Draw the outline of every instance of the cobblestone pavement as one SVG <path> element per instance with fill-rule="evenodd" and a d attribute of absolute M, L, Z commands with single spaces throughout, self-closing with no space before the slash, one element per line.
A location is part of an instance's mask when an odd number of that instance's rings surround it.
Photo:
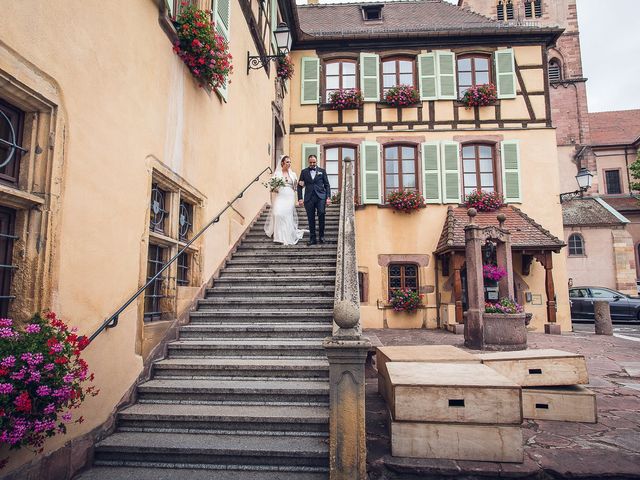
<path fill-rule="evenodd" d="M 590 381 L 589 388 L 597 393 L 598 424 L 524 420 L 523 433 L 525 445 L 525 459 L 523 464 L 398 458 L 391 457 L 385 402 L 377 392 L 376 372 L 371 365 L 367 365 L 366 396 L 368 467 L 370 480 L 393 479 L 476 479 L 511 478 L 545 480 L 550 479 L 640 479 L 640 342 L 624 338 L 597 336 L 586 329 L 557 336 L 529 332 L 528 342 L 530 348 L 551 348 L 583 354 L 586 358 Z M 363 333 L 383 345 L 423 345 L 446 344 L 462 347 L 463 337 L 442 331 L 421 330 L 369 329 Z"/>

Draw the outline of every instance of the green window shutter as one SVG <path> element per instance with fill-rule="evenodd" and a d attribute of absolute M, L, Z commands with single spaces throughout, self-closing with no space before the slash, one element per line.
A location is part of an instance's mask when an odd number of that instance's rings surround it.
<path fill-rule="evenodd" d="M 320 63 L 318 57 L 303 57 L 301 60 L 301 104 L 319 104 L 319 87 Z"/>
<path fill-rule="evenodd" d="M 318 164 L 320 164 L 321 153 L 320 146 L 316 144 L 302 144 L 302 169 L 307 168 L 307 160 L 309 155 L 315 155 L 318 160 Z"/>
<path fill-rule="evenodd" d="M 215 0 L 213 5 L 215 28 L 216 32 L 222 36 L 227 42 L 230 40 L 230 0 Z M 217 89 L 217 91 L 224 100 L 228 101 L 228 79 L 225 80 Z"/>
<path fill-rule="evenodd" d="M 363 193 L 362 204 L 378 204 L 382 203 L 382 190 L 381 183 L 382 171 L 380 163 L 380 146 L 377 142 L 363 141 L 361 147 L 362 191 Z"/>
<path fill-rule="evenodd" d="M 497 82 L 497 97 L 503 99 L 511 99 L 516 97 L 516 79 L 515 70 L 514 53 L 512 49 L 503 49 L 501 50 L 497 50 L 494 54 L 494 59 Z"/>
<path fill-rule="evenodd" d="M 422 149 L 423 186 L 424 196 L 427 203 L 441 203 L 442 199 L 441 190 L 440 161 L 440 146 L 439 142 L 428 142 L 421 145 Z"/>
<path fill-rule="evenodd" d="M 277 0 L 271 0 L 271 9 L 270 13 L 271 25 L 271 42 L 273 54 L 277 54 L 278 53 L 277 49 L 277 45 L 274 32 L 278 25 L 278 5 Z"/>
<path fill-rule="evenodd" d="M 422 54 L 418 56 L 418 61 L 419 81 L 421 100 L 437 100 L 437 79 L 436 56 L 434 53 L 428 53 L 426 54 Z"/>
<path fill-rule="evenodd" d="M 441 143 L 441 177 L 443 196 L 443 203 L 453 203 L 457 204 L 461 202 L 460 187 L 460 147 L 458 142 L 446 141 Z"/>
<path fill-rule="evenodd" d="M 520 173 L 520 160 L 519 141 L 515 140 L 501 142 L 503 192 L 506 203 L 520 203 L 521 199 L 520 184 L 521 186 Z"/>
<path fill-rule="evenodd" d="M 455 54 L 453 52 L 443 51 L 436 51 L 438 82 L 438 98 L 441 99 L 453 100 L 457 99 L 456 84 Z"/>
<path fill-rule="evenodd" d="M 379 65 L 379 58 L 378 54 L 362 53 L 360 55 L 360 86 L 365 101 L 374 101 L 376 102 L 380 100 Z"/>

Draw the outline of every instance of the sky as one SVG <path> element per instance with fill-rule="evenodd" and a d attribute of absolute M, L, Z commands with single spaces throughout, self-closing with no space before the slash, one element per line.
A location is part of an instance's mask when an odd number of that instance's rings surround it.
<path fill-rule="evenodd" d="M 640 22 L 640 0 L 577 0 L 584 77 L 588 79 L 587 84 L 588 106 L 590 112 L 617 110 L 640 109 L 640 95 L 636 93 L 640 84 Z M 320 0 L 320 3 L 337 3 L 341 0 Z M 456 4 L 458 0 L 444 0 Z M 307 3 L 303 0 L 298 0 L 298 3 Z M 359 0 L 342 0 L 353 2 Z"/>

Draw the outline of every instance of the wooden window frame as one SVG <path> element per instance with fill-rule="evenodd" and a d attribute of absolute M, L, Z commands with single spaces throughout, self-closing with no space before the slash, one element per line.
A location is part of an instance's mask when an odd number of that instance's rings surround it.
<path fill-rule="evenodd" d="M 333 58 L 322 61 L 321 80 L 320 89 L 322 93 L 322 103 L 327 104 L 329 101 L 327 93 L 327 83 L 326 79 L 327 75 L 327 66 L 334 63 L 340 63 L 338 78 L 339 80 L 339 85 L 338 89 L 343 89 L 343 63 L 350 63 L 354 64 L 355 89 L 359 89 L 359 65 L 357 60 L 352 58 Z"/>
<path fill-rule="evenodd" d="M 343 176 L 343 157 L 342 149 L 345 148 L 353 149 L 355 153 L 353 160 L 353 165 L 355 177 L 354 178 L 355 185 L 354 186 L 356 203 L 360 203 L 358 201 L 360 193 L 359 181 L 360 175 L 359 176 L 358 146 L 349 144 L 331 144 L 327 145 L 324 145 L 322 149 L 322 159 L 323 167 L 326 172 L 326 164 L 327 158 L 326 151 L 329 149 L 338 148 L 338 163 L 339 161 L 338 177 L 339 185 L 331 185 L 331 189 L 336 192 L 340 192 Z"/>
<path fill-rule="evenodd" d="M 477 184 L 476 189 L 479 193 L 482 190 L 480 166 L 479 149 L 480 146 L 490 147 L 492 152 L 492 163 L 494 186 L 493 184 L 494 192 L 503 194 L 502 193 L 501 183 L 499 181 L 496 144 L 485 142 L 471 142 L 460 145 L 460 172 L 462 187 L 463 198 L 467 196 L 465 182 L 465 176 L 464 159 L 463 151 L 465 147 L 474 147 L 475 151 L 476 177 Z"/>
<path fill-rule="evenodd" d="M 420 287 L 420 283 L 419 266 L 417 263 L 407 262 L 399 263 L 401 262 L 394 262 L 389 264 L 387 267 L 388 282 L 387 289 L 388 297 L 391 298 L 392 294 L 392 290 L 400 288 L 406 288 L 406 281 L 407 277 L 406 272 L 406 267 L 410 266 L 416 268 L 415 283 L 416 283 L 415 290 L 418 294 Z M 399 278 L 396 276 L 391 276 L 391 268 L 398 267 L 400 268 L 400 287 L 391 287 L 391 278 Z M 414 278 L 412 275 L 408 278 Z M 414 291 L 413 287 L 410 288 Z"/>
<path fill-rule="evenodd" d="M 0 99 L 0 108 L 9 119 L 15 131 L 15 144 L 19 145 L 23 145 L 23 138 L 25 118 L 25 113 L 19 108 L 11 104 Z M 0 170 L 0 183 L 3 183 L 19 189 L 20 171 L 20 166 L 23 152 L 15 148 L 13 157 L 9 164 Z M 11 174 L 5 173 L 9 167 L 13 168 Z M 5 122 L 4 117 L 0 117 L 0 122 Z M 0 158 L 0 162 L 4 162 L 5 158 Z"/>
<path fill-rule="evenodd" d="M 615 195 L 620 195 L 624 193 L 624 188 L 622 180 L 621 169 L 617 168 L 612 169 L 603 169 L 603 177 L 605 189 L 606 194 Z M 618 180 L 619 192 L 610 192 L 609 185 L 606 174 L 610 172 L 617 172 L 618 176 Z"/>
<path fill-rule="evenodd" d="M 396 62 L 396 70 L 395 74 L 396 78 L 396 82 L 394 86 L 400 85 L 399 80 L 400 76 L 399 67 L 399 61 L 409 61 L 412 65 L 412 76 L 413 88 L 418 89 L 417 64 L 417 57 L 409 55 L 395 55 L 379 59 L 380 86 L 381 98 L 384 98 L 385 93 L 384 80 L 384 64 L 391 61 Z M 392 86 L 387 88 L 393 88 Z"/>
<path fill-rule="evenodd" d="M 569 235 L 567 242 L 568 252 L 568 256 L 573 257 L 582 257 L 586 256 L 586 248 L 584 238 L 582 234 L 574 232 Z M 580 252 L 572 252 L 572 248 L 574 251 L 577 247 L 571 243 L 572 238 L 580 238 Z"/>
<path fill-rule="evenodd" d="M 476 81 L 476 77 L 475 58 L 481 58 L 487 60 L 488 64 L 488 83 L 494 83 L 494 77 L 492 65 L 492 58 L 491 54 L 483 53 L 464 53 L 466 54 L 456 55 L 455 61 L 456 75 L 456 82 L 457 94 L 459 99 L 463 98 L 464 92 L 460 95 L 460 88 L 461 84 L 460 79 L 459 60 L 471 59 L 471 75 L 472 83 L 468 88 L 478 85 Z"/>
<path fill-rule="evenodd" d="M 387 183 L 386 175 L 387 177 L 386 152 L 387 148 L 399 148 L 397 163 L 398 161 L 398 172 L 397 174 L 399 182 L 398 181 L 399 186 L 395 190 L 404 190 L 402 183 L 402 160 L 403 162 L 402 153 L 402 147 L 408 147 L 413 148 L 415 153 L 414 158 L 415 168 L 414 172 L 415 180 L 415 192 L 421 192 L 420 185 L 420 173 L 418 157 L 419 153 L 418 145 L 410 143 L 390 143 L 381 145 L 382 151 L 381 153 L 382 157 L 383 193 L 382 191 L 383 203 L 386 203 L 387 195 Z"/>

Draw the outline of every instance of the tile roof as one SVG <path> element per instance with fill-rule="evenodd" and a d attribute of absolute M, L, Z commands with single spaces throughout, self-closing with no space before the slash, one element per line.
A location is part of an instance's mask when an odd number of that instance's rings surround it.
<path fill-rule="evenodd" d="M 624 196 L 603 196 L 601 197 L 605 202 L 618 211 L 622 212 L 627 211 L 635 211 L 640 210 L 640 197 L 636 195 L 630 196 L 629 194 Z"/>
<path fill-rule="evenodd" d="M 595 198 L 587 197 L 566 201 L 562 203 L 563 217 L 563 226 L 615 226 L 624 225 L 624 222 Z"/>
<path fill-rule="evenodd" d="M 499 226 L 496 217 L 498 213 L 503 213 L 506 217 L 504 227 L 511 232 L 512 249 L 535 249 L 559 251 L 565 244 L 564 242 L 552 234 L 519 209 L 512 206 L 505 206 L 494 212 L 478 212 L 474 222 L 481 226 Z M 449 207 L 442 233 L 437 246 L 436 252 L 441 253 L 448 250 L 457 250 L 464 249 L 464 228 L 469 222 L 466 207 Z"/>
<path fill-rule="evenodd" d="M 590 130 L 593 145 L 608 145 L 631 144 L 640 139 L 640 109 L 635 110 L 613 111 L 605 112 L 589 113 Z"/>
<path fill-rule="evenodd" d="M 410 1 L 298 5 L 297 10 L 300 28 L 304 32 L 319 39 L 344 36 L 350 37 L 369 38 L 373 37 L 390 38 L 413 33 L 418 34 L 428 33 L 434 37 L 440 37 L 473 33 L 498 33 L 555 32 L 559 34 L 562 30 L 538 27 L 511 25 L 500 22 L 440 0 L 415 0 Z M 382 5 L 382 20 L 364 21 L 361 8 L 367 5 Z"/>

